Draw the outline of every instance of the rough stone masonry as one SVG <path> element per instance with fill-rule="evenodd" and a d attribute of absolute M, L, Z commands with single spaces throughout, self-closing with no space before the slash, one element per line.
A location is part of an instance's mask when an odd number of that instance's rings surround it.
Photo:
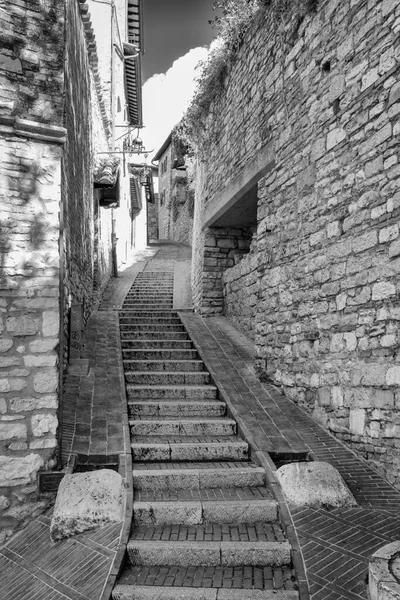
<path fill-rule="evenodd" d="M 205 138 L 209 143 L 199 169 L 195 213 L 193 283 L 196 308 L 204 314 L 224 312 L 255 339 L 258 373 L 281 387 L 288 397 L 299 403 L 330 431 L 378 466 L 398 488 L 400 484 L 400 356 L 399 352 L 400 292 L 400 160 L 400 4 L 395 0 L 321 0 L 315 12 L 298 21 L 293 14 L 278 36 L 270 10 L 248 32 L 226 81 L 223 95 L 212 107 Z M 236 179 L 252 168 L 261 152 L 270 157 L 257 183 L 258 205 L 252 228 L 245 230 L 224 228 L 224 215 L 219 214 L 217 226 L 204 218 Z M 247 246 L 249 253 L 234 265 L 233 252 Z M 228 204 L 226 223 L 231 222 Z M 255 230 L 252 244 L 247 243 Z"/>

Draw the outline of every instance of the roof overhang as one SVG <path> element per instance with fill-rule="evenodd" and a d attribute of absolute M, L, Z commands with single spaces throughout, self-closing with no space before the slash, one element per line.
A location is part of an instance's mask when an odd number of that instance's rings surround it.
<path fill-rule="evenodd" d="M 93 179 L 95 188 L 111 188 L 115 186 L 117 181 L 119 169 L 120 161 L 120 157 L 111 156 L 107 156 L 97 160 L 97 163 L 95 167 Z"/>
<path fill-rule="evenodd" d="M 128 44 L 124 44 L 124 53 L 125 75 L 128 109 L 128 114 L 130 125 L 136 127 L 142 127 L 142 86 L 141 63 L 141 56 L 144 51 L 143 26 L 143 17 L 142 0 L 128 0 L 127 10 L 128 12 Z M 133 48 L 135 53 L 131 52 Z"/>
<path fill-rule="evenodd" d="M 158 161 L 162 157 L 166 150 L 168 148 L 172 141 L 172 132 L 171 132 L 155 155 L 152 160 L 154 161 Z"/>

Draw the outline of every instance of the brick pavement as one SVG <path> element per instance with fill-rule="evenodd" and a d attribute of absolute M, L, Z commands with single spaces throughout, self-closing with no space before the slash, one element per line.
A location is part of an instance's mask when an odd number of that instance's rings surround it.
<path fill-rule="evenodd" d="M 324 430 L 294 403 L 286 398 L 272 385 L 260 382 L 254 373 L 252 343 L 221 316 L 203 319 L 199 316 L 182 313 L 181 317 L 201 356 L 239 425 L 242 433 L 252 445 L 253 451 L 260 454 L 271 464 L 269 453 L 287 455 L 310 453 L 315 460 L 327 461 L 339 471 L 358 502 L 359 507 L 348 509 L 314 509 L 289 505 L 290 515 L 295 527 L 306 569 L 311 600 L 361 600 L 367 597 L 368 560 L 372 553 L 385 544 L 400 538 L 400 520 L 397 516 L 400 508 L 400 494 L 364 460 L 359 458 L 350 450 Z"/>

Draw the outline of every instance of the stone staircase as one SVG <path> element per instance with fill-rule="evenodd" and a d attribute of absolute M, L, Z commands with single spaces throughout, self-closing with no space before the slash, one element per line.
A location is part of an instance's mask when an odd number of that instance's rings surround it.
<path fill-rule="evenodd" d="M 133 524 L 127 550 L 126 565 L 112 594 L 113 600 L 291 600 L 297 599 L 296 582 L 291 560 L 291 549 L 279 520 L 278 504 L 266 484 L 264 471 L 251 460 L 247 443 L 238 436 L 236 422 L 227 416 L 225 403 L 219 399 L 217 390 L 173 307 L 173 271 L 161 271 L 153 268 L 153 272 L 145 270 L 138 276 L 127 297 L 120 313 L 120 327 L 130 421 L 134 491 Z"/>

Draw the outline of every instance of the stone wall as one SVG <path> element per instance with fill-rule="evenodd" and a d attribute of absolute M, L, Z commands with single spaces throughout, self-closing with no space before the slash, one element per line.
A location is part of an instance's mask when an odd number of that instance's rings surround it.
<path fill-rule="evenodd" d="M 205 233 L 202 278 L 202 292 L 201 303 L 198 308 L 202 315 L 222 314 L 224 308 L 223 285 L 223 273 L 238 263 L 242 256 L 249 251 L 251 240 L 251 235 L 248 231 L 239 229 L 215 227 L 206 229 Z"/>
<path fill-rule="evenodd" d="M 244 255 L 234 266 L 223 271 L 222 275 L 223 295 L 223 304 L 224 314 L 242 331 L 253 340 L 255 339 L 257 307 L 259 295 L 259 281 L 257 271 L 257 249 L 256 247 L 257 241 L 255 236 L 249 249 L 249 253 Z M 242 237 L 238 240 L 242 243 Z"/>
<path fill-rule="evenodd" d="M 257 243 L 245 260 L 258 268 L 259 299 L 255 308 L 257 366 L 260 376 L 269 378 L 324 425 L 368 459 L 376 462 L 390 480 L 400 487 L 400 407 L 399 303 L 400 241 L 398 221 L 400 212 L 399 117 L 400 5 L 395 0 L 320 0 L 316 13 L 297 21 L 293 18 L 285 33 L 277 37 L 270 11 L 248 33 L 224 88 L 224 95 L 208 119 L 207 139 L 213 141 L 206 157 L 196 198 L 194 269 L 194 297 L 198 309 L 208 303 L 203 289 L 207 270 L 202 217 L 207 206 L 216 201 L 225 184 L 267 148 L 273 158 L 272 169 L 258 181 Z M 237 292 L 232 284 L 241 264 L 225 274 L 225 308 L 231 315 Z M 252 304 L 253 286 L 242 290 L 242 301 Z"/>
<path fill-rule="evenodd" d="M 65 265 L 64 280 L 66 308 L 73 302 L 80 302 L 83 306 L 85 321 L 92 311 L 92 292 L 94 268 L 94 212 L 93 183 L 94 157 L 92 147 L 92 112 L 91 105 L 96 101 L 92 94 L 94 86 L 92 82 L 84 29 L 78 2 L 73 1 L 66 4 L 66 29 L 70 32 L 65 45 L 66 60 L 65 65 L 65 123 L 68 133 L 62 164 L 64 236 L 64 259 Z"/>
<path fill-rule="evenodd" d="M 58 350 L 60 325 L 59 304 L 59 262 L 60 164 L 65 132 L 62 126 L 63 78 L 63 49 L 60 43 L 64 29 L 64 4 L 54 1 L 19 0 L 0 10 L 1 27 L 0 77 L 0 293 L 0 544 L 31 517 L 44 510 L 48 501 L 39 497 L 36 482 L 37 471 L 55 467 L 59 375 L 58 366 Z"/>
<path fill-rule="evenodd" d="M 169 143 L 159 162 L 158 172 L 159 182 L 159 196 L 158 213 L 159 221 L 158 225 L 159 231 L 159 239 L 170 239 L 171 213 L 171 202 L 172 180 L 172 170 L 171 166 L 172 162 L 172 145 Z"/>

